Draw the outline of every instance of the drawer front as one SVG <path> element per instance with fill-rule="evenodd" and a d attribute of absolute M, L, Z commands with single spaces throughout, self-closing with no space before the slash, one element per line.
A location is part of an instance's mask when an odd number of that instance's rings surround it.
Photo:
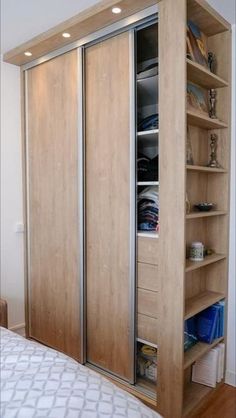
<path fill-rule="evenodd" d="M 158 254 L 159 242 L 158 238 L 152 238 L 138 237 L 138 262 L 146 263 L 156 265 L 158 264 Z"/>
<path fill-rule="evenodd" d="M 157 318 L 158 310 L 158 292 L 155 292 L 138 288 L 138 313 L 146 315 L 155 318 Z"/>
<path fill-rule="evenodd" d="M 138 314 L 138 322 L 137 326 L 138 332 L 138 338 L 154 344 L 157 344 L 158 320 L 141 314 Z"/>
<path fill-rule="evenodd" d="M 142 263 L 138 263 L 138 288 L 149 290 L 156 292 L 160 289 L 159 284 L 158 270 L 158 266 L 149 264 Z"/>

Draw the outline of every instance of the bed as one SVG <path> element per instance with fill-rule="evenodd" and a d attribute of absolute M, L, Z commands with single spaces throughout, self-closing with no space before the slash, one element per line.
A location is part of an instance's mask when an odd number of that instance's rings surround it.
<path fill-rule="evenodd" d="M 161 416 L 148 408 L 137 399 L 114 385 L 105 378 L 63 354 L 37 343 L 26 339 L 0 326 L 1 358 L 1 410 L 0 417 L 5 418 L 26 418 L 30 417 L 39 418 L 43 417 L 58 418 L 119 418 L 123 417 L 134 418 L 156 418 Z"/>

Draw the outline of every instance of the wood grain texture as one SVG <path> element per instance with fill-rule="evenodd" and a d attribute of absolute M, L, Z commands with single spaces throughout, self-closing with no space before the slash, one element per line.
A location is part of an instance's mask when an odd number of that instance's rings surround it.
<path fill-rule="evenodd" d="M 151 317 L 156 318 L 158 317 L 158 294 L 159 293 L 148 290 L 142 289 L 138 289 L 138 312 L 139 314 L 143 314 Z"/>
<path fill-rule="evenodd" d="M 158 336 L 159 356 L 158 361 L 159 367 L 158 374 L 158 396 L 160 412 L 165 418 L 180 418 L 182 414 L 183 390 L 183 353 L 184 285 L 185 253 L 185 153 L 186 127 L 186 9 L 186 0 L 165 0 L 159 4 L 159 113 L 160 132 L 159 136 L 160 174 L 160 220 L 159 255 L 160 299 Z M 173 67 L 176 75 L 173 78 Z M 166 48 L 168 44 L 168 54 Z"/>
<path fill-rule="evenodd" d="M 8 326 L 8 309 L 6 300 L 0 299 L 0 326 L 7 328 Z"/>
<path fill-rule="evenodd" d="M 157 334 L 158 336 L 158 319 L 145 315 L 141 314 L 137 314 L 137 334 L 140 339 L 156 344 L 158 343 Z"/>
<path fill-rule="evenodd" d="M 201 30 L 205 35 L 209 36 L 224 32 L 225 31 L 230 30 L 230 25 L 221 15 L 217 13 L 215 9 L 212 8 L 206 0 L 187 0 L 187 15 L 188 19 L 193 21 Z"/>
<path fill-rule="evenodd" d="M 80 360 L 80 333 L 78 255 L 78 182 L 77 115 L 78 111 L 77 94 L 77 52 L 73 51 L 32 69 L 28 71 L 28 147 L 28 198 L 29 222 L 28 226 L 29 236 L 29 333 L 30 337 Z"/>
<path fill-rule="evenodd" d="M 118 21 L 134 14 L 146 8 L 154 5 L 158 3 L 158 0 L 101 0 L 101 1 L 64 22 L 26 42 L 10 51 L 4 54 L 4 61 L 13 64 L 21 66 L 33 60 L 43 56 L 53 51 L 69 44 L 77 40 L 81 39 L 94 32 Z M 111 10 L 114 5 L 122 8 L 122 14 L 113 14 Z M 63 38 L 61 34 L 68 31 L 71 35 L 70 39 Z M 32 53 L 32 57 L 28 57 L 24 55 L 24 51 L 29 51 Z"/>
<path fill-rule="evenodd" d="M 124 33 L 87 48 L 85 56 L 86 82 L 86 243 L 87 295 L 87 360 L 127 380 L 131 379 L 132 363 L 130 357 L 130 313 L 129 305 L 131 296 L 129 287 L 130 265 L 129 255 L 130 238 L 130 106 L 129 89 L 130 85 L 129 76 L 129 33 Z"/>
<path fill-rule="evenodd" d="M 139 235 L 138 239 L 138 243 L 137 245 L 138 249 L 138 253 L 137 258 L 138 258 L 138 262 L 149 264 L 156 265 L 158 264 L 159 256 L 159 240 L 158 238 L 154 238 L 140 237 Z"/>
<path fill-rule="evenodd" d="M 140 263 L 138 263 L 138 288 L 149 290 L 156 292 L 157 292 L 159 288 L 158 267 L 155 265 Z"/>
<path fill-rule="evenodd" d="M 217 391 L 213 391 L 210 398 L 201 408 L 194 412 L 191 416 L 193 418 L 212 418 L 210 417 L 219 418 L 235 418 L 236 414 L 236 388 L 225 384 L 219 387 Z"/>
<path fill-rule="evenodd" d="M 212 72 L 203 66 L 189 59 L 186 60 L 187 64 L 187 76 L 188 80 L 196 84 L 208 89 L 215 88 L 220 88 L 228 86 L 228 82 L 223 79 Z"/>

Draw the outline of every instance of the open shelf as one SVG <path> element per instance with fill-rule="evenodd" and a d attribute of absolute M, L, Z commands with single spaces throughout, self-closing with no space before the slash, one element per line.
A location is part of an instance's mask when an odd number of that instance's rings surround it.
<path fill-rule="evenodd" d="M 189 125 L 196 126 L 206 129 L 218 129 L 227 128 L 228 126 L 227 124 L 217 119 L 212 119 L 208 116 L 203 114 L 188 110 L 187 113 L 187 121 Z"/>
<path fill-rule="evenodd" d="M 231 29 L 229 23 L 222 17 L 209 5 L 201 0 L 188 0 L 187 5 L 187 16 L 188 20 L 192 20 L 199 28 L 204 34 L 208 36 L 212 36 L 226 31 Z"/>
<path fill-rule="evenodd" d="M 220 383 L 214 388 L 208 387 L 197 383 L 191 382 L 185 386 L 184 395 L 183 416 L 185 418 L 187 418 L 191 416 L 190 414 L 197 408 L 198 408 L 202 401 L 207 399 L 207 397 L 214 393 L 214 392 L 219 389 L 219 387 L 223 385 Z"/>
<path fill-rule="evenodd" d="M 137 81 L 137 87 L 138 91 L 139 101 L 144 106 L 149 105 L 153 105 L 157 103 L 158 89 L 158 75 L 157 75 L 138 80 Z"/>
<path fill-rule="evenodd" d="M 188 80 L 205 88 L 209 89 L 213 89 L 226 87 L 230 84 L 229 83 L 219 77 L 203 66 L 189 59 L 187 59 L 187 76 Z"/>
<path fill-rule="evenodd" d="M 148 345 L 155 348 L 159 347 L 157 345 L 157 344 L 152 343 L 148 341 L 138 338 L 137 337 L 136 341 L 143 344 Z"/>
<path fill-rule="evenodd" d="M 157 141 L 159 132 L 159 129 L 155 129 L 153 130 L 145 131 L 141 131 L 137 133 L 137 136 L 139 143 L 143 144 L 141 145 L 150 146 L 157 145 Z"/>
<path fill-rule="evenodd" d="M 226 258 L 226 255 L 222 254 L 211 254 L 213 255 L 206 256 L 203 261 L 196 261 L 186 260 L 186 273 L 192 271 L 206 266 L 213 263 L 217 262 Z"/>
<path fill-rule="evenodd" d="M 185 315 L 184 319 L 186 320 L 192 317 L 210 306 L 215 303 L 225 298 L 225 295 L 221 293 L 209 291 L 205 291 L 191 298 L 185 300 Z"/>
<path fill-rule="evenodd" d="M 203 218 L 217 216 L 223 215 L 227 215 L 227 213 L 226 211 L 214 210 L 216 211 L 211 210 L 213 211 L 203 212 L 193 212 L 186 215 L 186 219 L 192 219 Z"/>
<path fill-rule="evenodd" d="M 152 231 L 148 232 L 150 231 L 138 231 L 138 237 L 154 238 L 155 239 L 159 237 L 159 236 L 158 232 Z"/>
<path fill-rule="evenodd" d="M 208 344 L 203 342 L 199 342 L 191 348 L 184 353 L 184 369 L 186 369 L 189 367 L 196 361 L 222 341 L 224 340 L 224 337 L 220 337 L 222 338 L 215 339 L 213 343 L 212 344 Z"/>
<path fill-rule="evenodd" d="M 222 168 L 213 168 L 205 166 L 195 165 L 188 165 L 187 164 L 186 169 L 190 171 L 202 172 L 206 172 L 207 174 L 214 173 L 227 173 L 227 170 L 226 170 Z"/>
<path fill-rule="evenodd" d="M 137 185 L 140 186 L 157 186 L 159 185 L 159 181 L 144 181 L 142 182 L 138 182 Z"/>

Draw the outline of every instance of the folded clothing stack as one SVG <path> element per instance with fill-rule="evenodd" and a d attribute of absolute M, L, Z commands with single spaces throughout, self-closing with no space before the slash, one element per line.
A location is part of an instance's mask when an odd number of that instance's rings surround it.
<path fill-rule="evenodd" d="M 159 223 L 159 186 L 152 186 L 146 188 L 139 193 L 138 198 L 138 230 L 143 231 L 158 231 Z"/>
<path fill-rule="evenodd" d="M 139 152 L 138 157 L 137 163 L 138 177 L 138 181 L 158 181 L 158 173 L 159 157 L 158 155 L 151 159 Z"/>
<path fill-rule="evenodd" d="M 139 122 L 138 127 L 138 131 L 146 131 L 151 130 L 158 129 L 159 125 L 159 114 L 157 113 L 158 114 L 153 114 L 145 118 Z"/>

